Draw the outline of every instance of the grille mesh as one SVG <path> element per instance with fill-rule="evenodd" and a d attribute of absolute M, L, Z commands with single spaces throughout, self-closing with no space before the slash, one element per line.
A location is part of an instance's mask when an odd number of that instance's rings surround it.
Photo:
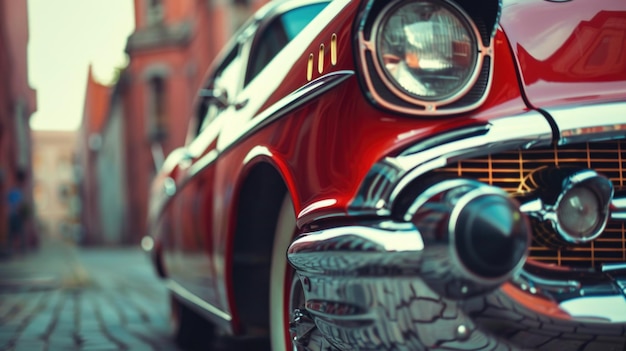
<path fill-rule="evenodd" d="M 516 192 L 524 177 L 539 167 L 552 165 L 569 166 L 593 169 L 611 179 L 616 188 L 623 188 L 626 184 L 626 141 L 607 141 L 609 142 L 589 143 L 542 149 L 505 152 L 459 162 L 441 170 L 455 175 L 475 179 L 501 188 L 510 193 Z M 547 263 L 578 267 L 594 267 L 602 263 L 626 262 L 626 228 L 623 221 L 609 221 L 604 233 L 595 241 L 581 246 L 571 247 L 564 249 L 554 249 L 541 246 L 533 242 L 530 254 L 533 259 Z"/>

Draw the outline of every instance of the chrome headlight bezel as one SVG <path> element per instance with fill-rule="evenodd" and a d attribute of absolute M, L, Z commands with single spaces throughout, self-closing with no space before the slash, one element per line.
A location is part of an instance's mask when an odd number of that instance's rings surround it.
<path fill-rule="evenodd" d="M 383 64 L 379 49 L 381 31 L 388 18 L 405 6 L 411 6 L 416 1 L 406 0 L 397 0 L 381 6 L 376 0 L 370 0 L 365 9 L 356 33 L 361 82 L 367 96 L 374 104 L 393 111 L 418 116 L 430 116 L 456 114 L 476 108 L 482 104 L 486 98 L 491 82 L 491 72 L 493 68 L 493 37 L 496 31 L 486 27 L 482 18 L 477 18 L 475 8 L 471 16 L 463 7 L 450 0 L 422 0 L 423 3 L 429 3 L 445 9 L 461 23 L 470 37 L 471 47 L 473 54 L 471 71 L 465 78 L 462 84 L 456 90 L 437 98 L 420 96 L 405 89 L 389 74 Z M 482 21 L 482 25 L 477 25 L 477 20 Z M 499 2 L 495 4 L 500 7 Z"/>

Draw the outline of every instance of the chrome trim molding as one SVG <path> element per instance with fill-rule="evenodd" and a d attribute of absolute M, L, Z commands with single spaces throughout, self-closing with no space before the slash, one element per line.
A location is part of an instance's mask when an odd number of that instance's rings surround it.
<path fill-rule="evenodd" d="M 332 89 L 349 78 L 354 76 L 355 72 L 350 70 L 342 70 L 329 73 L 310 82 L 283 98 L 251 120 L 246 127 L 247 130 L 236 140 L 226 148 L 231 147 L 246 137 L 267 125 L 284 116 L 288 113 L 300 107 Z"/>
<path fill-rule="evenodd" d="M 626 189 L 621 189 L 616 191 L 610 206 L 611 215 L 611 219 L 616 220 L 622 220 L 626 221 Z"/>
<path fill-rule="evenodd" d="M 346 70 L 329 73 L 306 84 L 283 98 L 250 120 L 244 128 L 245 130 L 241 135 L 229 144 L 224 146 L 221 152 L 228 150 L 252 134 L 300 107 L 332 89 L 354 75 L 354 71 Z"/>
<path fill-rule="evenodd" d="M 218 157 L 219 153 L 217 150 L 213 149 L 203 156 L 196 162 L 190 167 L 185 177 L 181 182 L 180 187 L 182 188 L 187 181 L 192 178 L 201 171 L 216 161 Z"/>
<path fill-rule="evenodd" d="M 429 171 L 442 167 L 457 160 L 495 152 L 513 149 L 528 149 L 534 147 L 549 146 L 552 140 L 552 129 L 542 114 L 535 111 L 530 111 L 523 114 L 495 119 L 489 123 L 478 127 L 474 125 L 460 130 L 451 131 L 439 136 L 423 140 L 398 156 L 385 158 L 373 166 L 361 185 L 357 194 L 349 206 L 349 213 L 355 215 L 389 215 L 391 211 L 391 205 L 402 189 L 415 179 Z"/>
<path fill-rule="evenodd" d="M 211 315 L 213 320 L 217 318 L 223 322 L 228 322 L 229 324 L 232 319 L 231 315 L 208 303 L 185 288 L 174 280 L 169 279 L 166 284 L 168 289 L 178 296 L 182 298 L 186 301 L 196 306 L 203 311 Z"/>
<path fill-rule="evenodd" d="M 559 136 L 558 144 L 563 145 L 594 140 L 624 139 L 626 136 L 626 102 L 609 103 L 580 106 L 573 106 L 544 109 L 552 118 L 558 128 Z"/>
<path fill-rule="evenodd" d="M 530 111 L 519 115 L 497 118 L 484 125 L 467 127 L 420 141 L 396 157 L 386 157 L 375 164 L 362 182 L 358 192 L 349 207 L 349 213 L 355 215 L 389 215 L 391 205 L 399 193 L 407 184 L 427 172 L 459 160 L 510 150 L 525 149 L 548 146 L 553 142 L 553 129 L 542 113 Z M 616 139 L 626 139 L 626 103 L 619 102 L 545 110 L 553 115 L 560 137 L 558 141 L 560 145 L 578 142 L 589 142 Z M 593 115 L 593 118 L 579 118 L 583 115 Z"/>
<path fill-rule="evenodd" d="M 308 83 L 280 100 L 249 121 L 245 127 L 241 135 L 231 142 L 223 147 L 219 152 L 215 149 L 205 155 L 190 168 L 181 184 L 193 177 L 198 173 L 215 162 L 218 158 L 220 154 L 230 149 L 254 133 L 291 112 L 330 90 L 354 75 L 354 72 L 346 70 L 329 73 L 315 80 Z"/>

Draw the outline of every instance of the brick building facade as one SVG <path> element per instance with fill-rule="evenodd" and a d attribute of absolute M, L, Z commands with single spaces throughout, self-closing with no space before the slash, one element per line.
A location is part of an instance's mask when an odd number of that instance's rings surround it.
<path fill-rule="evenodd" d="M 146 234 L 146 221 L 150 183 L 157 167 L 173 149 L 183 144 L 187 133 L 188 120 L 192 113 L 192 102 L 209 65 L 232 34 L 250 15 L 266 1 L 224 0 L 134 0 L 135 10 L 135 30 L 128 39 L 126 49 L 129 59 L 129 64 L 122 73 L 110 96 L 105 121 L 99 133 L 104 144 L 109 140 L 120 140 L 116 145 L 122 145 L 119 157 L 109 159 L 120 164 L 114 168 L 121 176 L 125 208 L 123 213 L 121 242 L 136 243 Z M 100 218 L 88 219 L 86 225 L 96 228 L 104 216 L 113 221 L 111 213 L 116 207 L 112 202 L 100 201 L 101 210 Z M 87 230 L 87 236 L 95 237 L 94 241 L 102 241 L 102 234 Z M 84 188 L 86 192 L 97 192 L 97 189 Z M 102 190 L 105 183 L 101 182 L 98 187 Z M 85 173 L 86 177 L 99 177 Z M 109 123 L 117 126 L 109 128 Z"/>
<path fill-rule="evenodd" d="M 33 199 L 32 190 L 32 161 L 31 140 L 29 122 L 30 116 L 36 111 L 36 91 L 31 88 L 28 81 L 27 60 L 27 49 L 29 37 L 27 5 L 25 0 L 0 0 L 0 75 L 1 79 L 0 86 L 0 198 L 0 252 L 7 252 L 10 245 L 8 239 L 8 215 L 9 210 L 7 202 L 8 193 L 11 189 L 18 188 L 23 195 L 23 201 L 32 208 Z M 25 225 L 23 234 L 27 237 L 27 242 L 31 244 L 36 240 L 32 218 L 30 215 Z M 25 181 L 18 181 L 23 176 Z"/>
<path fill-rule="evenodd" d="M 111 88 L 96 81 L 90 65 L 88 72 L 85 93 L 85 100 L 83 109 L 82 122 L 78 134 L 76 148 L 77 154 L 81 156 L 77 158 L 79 190 L 81 201 L 81 242 L 87 244 L 102 244 L 101 218 L 100 214 L 99 197 L 101 193 L 101 178 L 97 172 L 97 163 L 102 144 L 102 131 L 107 119 L 108 114 Z"/>

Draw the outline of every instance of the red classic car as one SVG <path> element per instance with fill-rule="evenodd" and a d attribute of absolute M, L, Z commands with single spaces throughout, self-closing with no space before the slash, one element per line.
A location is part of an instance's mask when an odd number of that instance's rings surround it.
<path fill-rule="evenodd" d="M 186 145 L 170 154 L 152 187 L 148 246 L 154 264 L 170 290 L 176 336 L 182 344 L 202 343 L 217 335 L 268 338 L 272 350 L 501 350 L 524 349 L 559 350 L 622 350 L 626 342 L 626 0 L 332 0 L 289 0 L 269 3 L 239 31 L 208 72 L 204 86 L 199 91 Z"/>

